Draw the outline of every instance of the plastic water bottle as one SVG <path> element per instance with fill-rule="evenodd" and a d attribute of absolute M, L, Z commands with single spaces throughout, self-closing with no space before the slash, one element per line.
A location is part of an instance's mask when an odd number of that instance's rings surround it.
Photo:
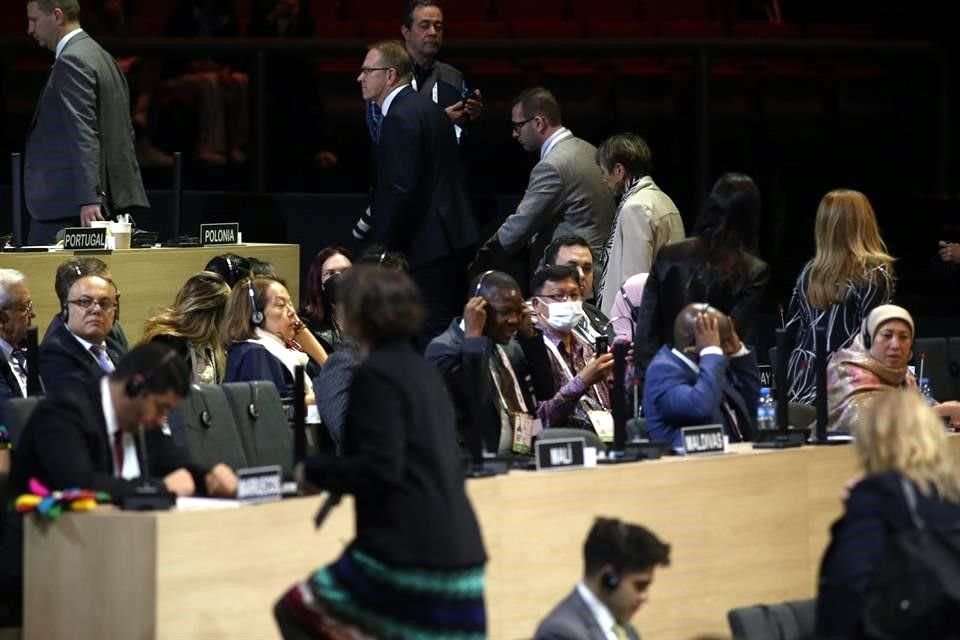
<path fill-rule="evenodd" d="M 928 405 L 932 406 L 936 404 L 936 401 L 933 395 L 932 387 L 927 377 L 922 377 L 919 382 L 919 391 L 922 396 Z"/>
<path fill-rule="evenodd" d="M 771 430 L 776 428 L 776 417 L 774 401 L 769 387 L 761 387 L 760 391 L 760 395 L 757 407 L 757 426 L 758 430 Z"/>

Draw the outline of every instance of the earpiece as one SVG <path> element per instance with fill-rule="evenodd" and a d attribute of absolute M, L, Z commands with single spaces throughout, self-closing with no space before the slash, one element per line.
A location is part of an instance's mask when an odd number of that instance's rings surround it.
<path fill-rule="evenodd" d="M 234 264 L 232 259 L 229 254 L 225 254 L 224 258 L 227 264 L 227 271 L 230 282 L 236 282 L 237 277 L 236 268 Z"/>
<path fill-rule="evenodd" d="M 872 337 L 869 332 L 867 324 L 867 318 L 863 318 L 861 330 L 863 343 L 864 343 L 864 347 L 868 350 L 872 347 Z"/>
<path fill-rule="evenodd" d="M 493 270 L 486 270 L 480 277 L 477 283 L 477 285 L 473 295 L 473 297 L 479 296 L 485 280 L 488 276 L 494 272 Z"/>
<path fill-rule="evenodd" d="M 604 572 L 601 577 L 601 584 L 606 590 L 611 591 L 615 590 L 618 586 L 620 582 L 620 575 L 616 571 L 610 570 L 611 571 Z"/>
<path fill-rule="evenodd" d="M 255 297 L 255 292 L 253 284 L 253 277 L 251 276 L 248 280 L 248 291 L 253 311 L 251 315 L 251 321 L 256 326 L 260 326 L 264 321 L 264 314 L 257 308 Z"/>
<path fill-rule="evenodd" d="M 65 303 L 62 307 L 61 317 L 65 325 L 69 322 L 69 305 Z"/>
<path fill-rule="evenodd" d="M 128 397 L 136 397 L 143 391 L 146 385 L 163 367 L 177 356 L 176 352 L 171 350 L 163 356 L 158 363 L 144 374 L 135 374 L 128 379 L 125 386 L 125 392 Z"/>

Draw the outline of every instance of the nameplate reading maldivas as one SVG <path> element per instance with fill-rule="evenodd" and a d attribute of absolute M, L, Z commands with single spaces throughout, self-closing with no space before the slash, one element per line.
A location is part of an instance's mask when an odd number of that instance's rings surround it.
<path fill-rule="evenodd" d="M 63 245 L 64 250 L 105 250 L 106 246 L 106 228 L 102 227 L 93 228 L 91 227 L 77 227 L 75 228 L 68 228 L 64 230 Z"/>
<path fill-rule="evenodd" d="M 535 447 L 536 470 L 575 468 L 584 467 L 584 452 L 585 442 L 583 438 L 569 438 L 571 439 L 537 440 Z"/>
<path fill-rule="evenodd" d="M 201 246 L 219 245 L 226 245 L 237 244 L 239 240 L 239 223 L 218 223 L 214 224 L 201 224 Z"/>
<path fill-rule="evenodd" d="M 681 429 L 683 443 L 687 455 L 724 453 L 726 449 L 723 425 L 710 425 L 687 427 Z"/>

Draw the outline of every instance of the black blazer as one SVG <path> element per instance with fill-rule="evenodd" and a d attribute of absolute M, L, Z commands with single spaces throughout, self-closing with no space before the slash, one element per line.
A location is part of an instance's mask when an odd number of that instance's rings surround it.
<path fill-rule="evenodd" d="M 723 275 L 706 264 L 706 252 L 699 238 L 695 237 L 665 246 L 658 252 L 644 289 L 636 330 L 636 358 L 641 376 L 662 344 L 673 345 L 673 327 L 676 316 L 687 304 L 699 302 L 707 303 L 733 318 L 738 334 L 744 343 L 755 344 L 752 334 L 757 307 L 769 280 L 769 267 L 765 262 L 746 252 L 742 254 L 747 268 L 741 273 Z"/>
<path fill-rule="evenodd" d="M 17 374 L 13 370 L 9 362 L 4 359 L 0 353 L 0 400 L 12 398 L 23 398 L 24 396 L 17 378 Z"/>
<path fill-rule="evenodd" d="M 484 564 L 486 557 L 477 520 L 465 493 L 464 478 L 458 454 L 454 411 L 437 370 L 405 343 L 396 343 L 373 350 L 357 370 L 351 387 L 344 434 L 343 458 L 322 454 L 305 460 L 305 478 L 316 486 L 334 492 L 349 493 L 355 496 L 356 546 L 384 562 L 397 566 L 446 569 L 469 568 Z"/>
<path fill-rule="evenodd" d="M 382 123 L 379 141 L 376 147 L 376 165 L 377 173 L 372 196 L 372 227 L 370 241 L 406 254 L 412 271 L 443 258 L 459 254 L 474 246 L 478 239 L 478 232 L 465 191 L 460 155 L 453 126 L 444 110 L 426 97 L 406 87 L 395 96 Z"/>
<path fill-rule="evenodd" d="M 900 482 L 900 475 L 895 472 L 886 472 L 866 477 L 853 487 L 846 502 L 844 515 L 831 527 L 831 540 L 821 563 L 817 601 L 817 638 L 855 638 L 857 634 L 863 598 L 872 578 L 883 562 L 886 546 L 892 535 L 913 527 Z M 960 525 L 960 504 L 925 496 L 917 490 L 917 510 L 926 525 L 932 528 Z"/>
<path fill-rule="evenodd" d="M 47 393 L 57 393 L 90 383 L 102 377 L 105 373 L 92 354 L 84 348 L 70 332 L 65 325 L 61 325 L 46 334 L 39 348 L 39 363 L 40 375 Z M 119 361 L 121 356 L 107 344 L 106 351 L 115 366 Z"/>

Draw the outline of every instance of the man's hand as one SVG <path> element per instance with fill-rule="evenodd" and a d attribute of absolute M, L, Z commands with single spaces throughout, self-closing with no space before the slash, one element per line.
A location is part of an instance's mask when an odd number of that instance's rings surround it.
<path fill-rule="evenodd" d="M 483 335 L 487 315 L 486 308 L 486 301 L 481 297 L 475 296 L 468 301 L 464 308 L 465 337 L 479 337 Z"/>
<path fill-rule="evenodd" d="M 178 496 L 191 496 L 195 494 L 195 487 L 193 479 L 191 475 L 186 469 L 180 468 L 167 475 L 163 480 L 166 489 Z"/>
<path fill-rule="evenodd" d="M 99 204 L 89 204 L 81 207 L 80 212 L 80 216 L 81 226 L 86 227 L 91 226 L 91 222 L 95 220 L 104 220 L 101 214 L 101 208 Z"/>
<path fill-rule="evenodd" d="M 535 334 L 534 311 L 532 306 L 528 301 L 524 301 L 517 330 L 519 335 L 526 338 L 532 338 Z"/>
<path fill-rule="evenodd" d="M 217 463 L 205 476 L 206 492 L 208 496 L 215 497 L 232 498 L 236 496 L 238 481 L 237 477 L 233 470 L 227 465 L 222 463 Z"/>
<path fill-rule="evenodd" d="M 609 352 L 596 357 L 589 362 L 579 374 L 580 378 L 586 385 L 590 386 L 606 379 L 612 372 L 614 362 L 614 358 L 613 354 Z"/>
<path fill-rule="evenodd" d="M 482 113 L 484 106 L 483 100 L 479 90 L 474 90 L 473 93 L 468 96 L 464 105 L 464 109 L 466 117 L 471 120 L 476 120 Z"/>
<path fill-rule="evenodd" d="M 698 352 L 707 347 L 720 347 L 721 343 L 718 319 L 715 315 L 711 314 L 699 313 L 694 325 L 695 342 Z"/>
<path fill-rule="evenodd" d="M 452 123 L 456 125 L 461 125 L 467 117 L 467 113 L 465 107 L 464 101 L 458 101 L 458 102 L 446 108 L 445 110 Z"/>
<path fill-rule="evenodd" d="M 742 348 L 742 343 L 736 331 L 734 323 L 732 318 L 729 318 L 729 335 L 725 336 L 722 341 L 721 346 L 725 355 L 730 357 L 739 352 Z"/>
<path fill-rule="evenodd" d="M 951 243 L 944 241 L 939 241 L 939 255 L 944 262 L 960 262 L 960 246 L 956 243 Z"/>
<path fill-rule="evenodd" d="M 298 487 L 299 493 L 302 495 L 313 495 L 321 492 L 322 490 L 306 480 L 303 463 L 301 462 L 296 465 L 294 469 L 294 478 Z"/>

